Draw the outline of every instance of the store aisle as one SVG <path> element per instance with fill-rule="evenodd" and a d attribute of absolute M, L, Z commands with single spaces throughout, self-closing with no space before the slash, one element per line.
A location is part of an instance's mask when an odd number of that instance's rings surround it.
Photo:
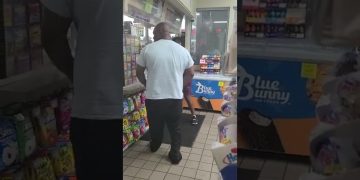
<path fill-rule="evenodd" d="M 217 118 L 220 114 L 208 112 L 197 112 L 200 114 L 206 116 L 201 128 L 194 143 L 192 148 L 182 147 L 181 151 L 184 159 L 177 165 L 171 165 L 167 157 L 170 146 L 169 144 L 163 144 L 156 153 L 151 153 L 148 149 L 148 141 L 140 141 L 136 143 L 124 152 L 123 166 L 124 180 L 150 179 L 151 180 L 189 180 L 193 179 L 214 180 L 219 180 L 219 172 L 212 156 L 211 150 L 211 144 L 217 140 Z M 191 113 L 187 110 L 184 110 L 184 113 Z"/>
<path fill-rule="evenodd" d="M 200 112 L 198 113 L 206 116 L 201 128 L 192 148 L 183 147 L 181 150 L 182 151 L 183 159 L 179 165 L 171 165 L 167 158 L 167 154 L 171 145 L 163 144 L 156 153 L 152 153 L 147 149 L 148 141 L 140 141 L 136 143 L 124 152 L 123 166 L 124 180 L 139 180 L 143 179 L 158 180 L 220 180 L 218 169 L 213 159 L 210 149 L 212 143 L 216 141 L 217 135 L 217 118 L 221 115 L 217 113 L 205 112 Z M 240 163 L 240 168 L 258 171 L 259 175 L 258 180 L 297 180 L 304 172 L 309 172 L 310 169 L 308 164 L 301 164 L 293 162 L 280 161 L 269 159 L 263 159 L 250 157 L 246 157 L 239 155 L 238 160 Z M 190 112 L 184 109 L 184 113 L 188 113 Z M 254 179 L 243 179 L 246 180 L 256 180 Z M 241 175 L 239 176 L 241 180 Z"/>

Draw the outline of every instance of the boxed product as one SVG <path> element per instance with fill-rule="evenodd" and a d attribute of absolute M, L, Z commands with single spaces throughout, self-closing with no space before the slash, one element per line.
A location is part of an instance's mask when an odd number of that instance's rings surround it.
<path fill-rule="evenodd" d="M 30 24 L 35 23 L 40 23 L 40 10 L 41 12 L 40 4 L 38 3 L 29 3 L 28 6 L 28 14 L 29 22 Z"/>
<path fill-rule="evenodd" d="M 14 120 L 6 117 L 0 117 L 0 172 L 4 170 L 6 168 L 16 163 L 19 158 L 19 152 L 15 125 L 12 121 Z"/>
<path fill-rule="evenodd" d="M 51 159 L 54 170 L 57 177 L 73 175 L 75 174 L 75 166 L 73 150 L 72 149 L 72 145 L 69 143 L 58 143 L 54 148 L 50 149 L 50 159 Z"/>
<path fill-rule="evenodd" d="M 33 25 L 29 28 L 30 46 L 32 48 L 33 48 L 41 46 L 42 42 L 41 44 L 41 29 L 40 25 Z"/>
<path fill-rule="evenodd" d="M 22 25 L 26 25 L 27 18 L 26 13 L 26 8 L 24 4 L 20 2 L 16 3 L 14 3 L 13 6 L 13 22 L 15 26 Z"/>
<path fill-rule="evenodd" d="M 23 160 L 28 157 L 32 155 L 35 151 L 37 147 L 36 138 L 33 127 L 32 123 L 29 116 L 28 115 L 24 116 L 23 114 L 16 114 L 15 116 L 17 135 L 18 144 L 19 148 L 20 159 Z"/>
<path fill-rule="evenodd" d="M 227 145 L 224 145 L 219 143 L 215 143 L 214 145 L 213 143 L 212 151 L 214 159 L 224 180 L 235 180 L 238 178 L 236 177 L 237 171 L 237 145 L 236 143 Z"/>

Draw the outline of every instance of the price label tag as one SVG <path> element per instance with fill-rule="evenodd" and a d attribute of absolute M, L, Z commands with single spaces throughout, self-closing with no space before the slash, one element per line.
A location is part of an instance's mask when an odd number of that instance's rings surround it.
<path fill-rule="evenodd" d="M 224 82 L 223 81 L 219 81 L 218 85 L 219 87 L 223 87 L 224 86 Z"/>
<path fill-rule="evenodd" d="M 308 63 L 302 63 L 301 72 L 301 77 L 311 79 L 315 79 L 317 75 L 317 66 L 316 64 Z"/>

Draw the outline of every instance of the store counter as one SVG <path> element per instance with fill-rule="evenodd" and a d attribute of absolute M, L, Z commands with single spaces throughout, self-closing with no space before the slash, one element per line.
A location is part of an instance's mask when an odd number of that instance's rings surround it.
<path fill-rule="evenodd" d="M 223 102 L 223 94 L 225 90 L 232 82 L 236 81 L 236 77 L 226 75 L 218 74 L 203 74 L 196 72 L 193 78 L 191 88 L 191 102 L 195 109 L 215 111 L 221 111 L 221 105 Z M 183 107 L 189 107 L 184 99 L 183 103 Z"/>

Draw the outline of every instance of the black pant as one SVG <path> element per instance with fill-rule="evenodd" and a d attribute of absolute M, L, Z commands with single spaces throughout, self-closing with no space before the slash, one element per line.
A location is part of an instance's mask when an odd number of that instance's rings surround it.
<path fill-rule="evenodd" d="M 90 120 L 86 119 L 72 118 L 70 136 L 73 147 L 75 158 L 75 164 L 77 176 L 79 180 L 98 180 L 102 179 L 111 180 L 120 180 L 122 177 L 122 139 L 121 141 L 122 133 L 122 124 L 121 120 Z"/>
<path fill-rule="evenodd" d="M 166 124 L 168 128 L 171 139 L 171 152 L 179 152 L 181 145 L 181 129 L 179 124 L 182 112 L 182 100 L 174 99 L 169 99 L 153 100 L 147 99 L 146 104 L 148 116 L 151 139 L 151 146 L 158 147 L 162 144 L 163 134 L 164 125 Z"/>

